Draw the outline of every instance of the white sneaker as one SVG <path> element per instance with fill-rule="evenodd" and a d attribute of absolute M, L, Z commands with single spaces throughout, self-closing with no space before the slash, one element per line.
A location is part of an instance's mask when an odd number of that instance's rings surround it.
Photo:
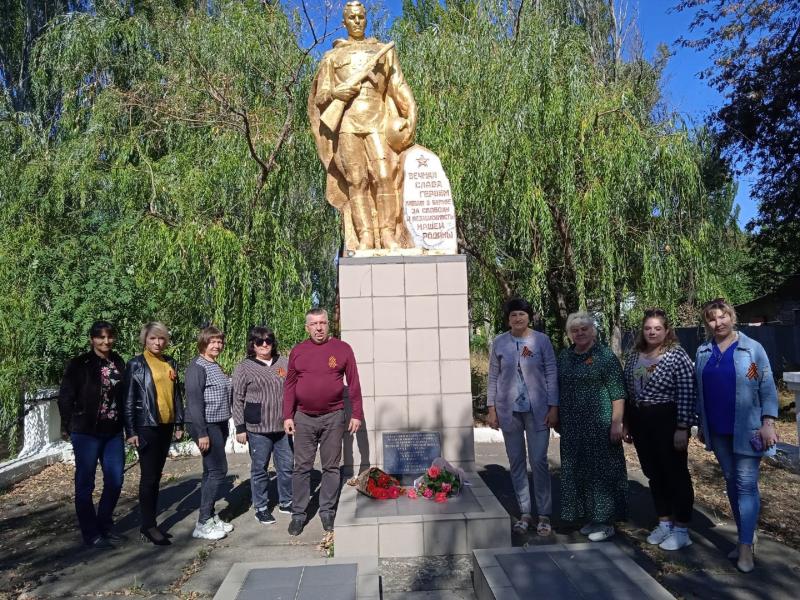
<path fill-rule="evenodd" d="M 686 547 L 693 543 L 689 537 L 687 529 L 683 529 L 673 528 L 672 532 L 669 535 L 659 546 L 661 549 L 673 551 Z"/>
<path fill-rule="evenodd" d="M 225 531 L 217 526 L 212 517 L 203 523 L 198 522 L 192 534 L 192 537 L 201 539 L 216 540 L 224 538 L 226 535 Z"/>
<path fill-rule="evenodd" d="M 665 541 L 670 535 L 673 530 L 671 525 L 664 526 L 662 523 L 669 523 L 661 521 L 659 525 L 656 526 L 648 536 L 646 540 L 648 544 L 654 545 L 658 545 Z"/>
<path fill-rule="evenodd" d="M 221 520 L 218 515 L 213 515 L 212 519 L 217 527 L 222 529 L 226 534 L 231 532 L 234 530 L 234 526 L 230 523 Z"/>
<path fill-rule="evenodd" d="M 581 535 L 587 536 L 601 528 L 601 525 L 594 523 L 588 523 L 582 527 L 579 531 Z"/>
<path fill-rule="evenodd" d="M 613 536 L 615 534 L 615 530 L 613 526 L 608 526 L 602 525 L 600 528 L 589 534 L 588 539 L 594 542 L 598 542 L 606 540 Z"/>

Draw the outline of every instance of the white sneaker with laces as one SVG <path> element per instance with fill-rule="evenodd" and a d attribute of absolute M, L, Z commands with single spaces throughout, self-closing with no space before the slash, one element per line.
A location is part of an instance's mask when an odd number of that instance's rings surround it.
<path fill-rule="evenodd" d="M 581 535 L 588 536 L 592 533 L 600 529 L 601 525 L 594 523 L 588 523 L 582 527 L 579 531 Z"/>
<path fill-rule="evenodd" d="M 605 541 L 611 537 L 615 534 L 615 530 L 613 526 L 609 526 L 603 525 L 588 536 L 588 540 L 595 542 Z"/>
<path fill-rule="evenodd" d="M 686 547 L 692 544 L 692 542 L 688 534 L 688 530 L 684 528 L 680 529 L 674 527 L 670 535 L 659 545 L 660 549 L 674 551 Z"/>
<path fill-rule="evenodd" d="M 230 523 L 221 520 L 218 515 L 214 515 L 212 518 L 217 527 L 222 529 L 226 534 L 231 532 L 234 530 L 234 526 Z"/>
<path fill-rule="evenodd" d="M 203 523 L 198 522 L 192 534 L 193 538 L 212 540 L 216 540 L 224 538 L 226 534 L 223 529 L 218 527 L 212 517 Z"/>
<path fill-rule="evenodd" d="M 648 544 L 655 545 L 659 545 L 667 539 L 673 530 L 671 523 L 662 521 L 651 531 L 646 540 Z M 663 523 L 669 523 L 666 525 Z"/>

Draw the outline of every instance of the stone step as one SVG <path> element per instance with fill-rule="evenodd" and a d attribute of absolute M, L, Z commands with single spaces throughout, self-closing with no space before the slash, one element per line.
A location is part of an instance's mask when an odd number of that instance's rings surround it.
<path fill-rule="evenodd" d="M 670 593 L 615 545 L 608 543 L 581 543 L 577 544 L 557 544 L 510 548 L 473 550 L 474 589 L 477 600 L 527 600 L 531 598 L 592 598 L 596 600 L 666 600 L 674 598 Z"/>
<path fill-rule="evenodd" d="M 348 559 L 309 559 L 289 561 L 238 563 L 233 565 L 214 596 L 214 600 L 282 600 L 288 598 L 299 600 L 380 600 L 380 586 L 377 557 L 353 557 Z"/>

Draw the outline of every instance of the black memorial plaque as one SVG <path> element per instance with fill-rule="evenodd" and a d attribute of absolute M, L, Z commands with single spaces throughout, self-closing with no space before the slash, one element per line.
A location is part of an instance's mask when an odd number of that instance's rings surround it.
<path fill-rule="evenodd" d="M 383 471 L 393 475 L 420 475 L 429 467 L 434 459 L 441 456 L 441 447 L 440 434 L 436 432 L 384 432 L 383 437 Z"/>

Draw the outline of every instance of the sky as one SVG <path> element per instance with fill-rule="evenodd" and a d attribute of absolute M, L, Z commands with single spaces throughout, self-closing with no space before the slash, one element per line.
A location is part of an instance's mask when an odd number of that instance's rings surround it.
<path fill-rule="evenodd" d="M 692 18 L 691 13 L 680 13 L 670 10 L 678 0 L 629 0 L 630 10 L 638 11 L 638 21 L 646 57 L 653 58 L 660 43 L 665 43 L 674 53 L 667 66 L 663 82 L 663 97 L 668 107 L 682 115 L 688 125 L 700 125 L 707 115 L 721 105 L 722 97 L 703 80 L 698 77 L 698 73 L 711 64 L 709 56 L 692 49 L 678 47 L 675 41 L 682 36 L 693 37 L 688 28 Z M 752 178 L 746 175 L 738 179 L 738 191 L 735 202 L 740 207 L 739 224 L 743 226 L 757 213 L 757 206 L 750 196 Z M 383 0 L 392 18 L 399 16 L 401 12 L 402 0 Z"/>

